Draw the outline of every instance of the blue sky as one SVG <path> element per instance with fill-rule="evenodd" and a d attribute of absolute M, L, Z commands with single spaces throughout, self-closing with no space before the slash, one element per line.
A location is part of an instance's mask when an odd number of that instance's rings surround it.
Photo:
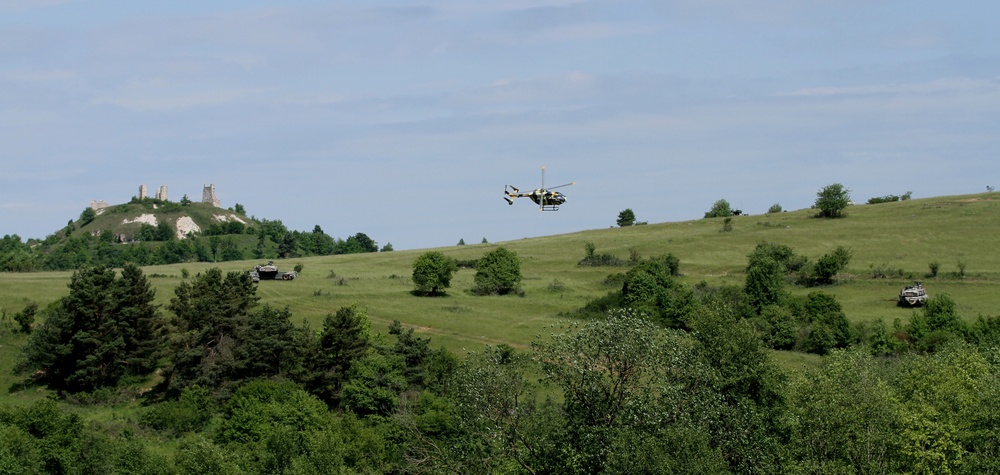
<path fill-rule="evenodd" d="M 144 183 L 151 190 L 167 184 L 171 200 L 200 199 L 203 184 L 213 183 L 225 208 L 240 202 L 255 217 L 280 220 L 291 229 L 311 231 L 316 224 L 340 239 L 360 232 L 397 249 L 429 248 L 485 239 L 493 242 L 611 227 L 622 209 L 631 208 L 639 220 L 652 223 L 700 218 L 720 198 L 753 215 L 776 203 L 789 210 L 810 207 L 822 186 L 842 182 L 856 201 L 910 191 L 915 198 L 981 192 L 1000 183 L 1000 2 L 723 0 L 600 1 L 532 0 L 390 2 L 378 1 L 146 1 L 0 0 L 0 233 L 43 238 L 76 217 L 94 199 L 126 203 Z M 544 165 L 548 186 L 576 180 L 561 211 L 542 214 L 526 199 L 509 206 L 502 200 L 503 186 L 538 187 Z"/>

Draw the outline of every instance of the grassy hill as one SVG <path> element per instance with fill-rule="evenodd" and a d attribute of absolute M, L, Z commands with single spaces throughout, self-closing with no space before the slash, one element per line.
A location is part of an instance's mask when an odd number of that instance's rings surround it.
<path fill-rule="evenodd" d="M 507 343 L 522 348 L 547 333 L 546 327 L 566 318 L 565 314 L 614 289 L 603 282 L 609 274 L 626 271 L 625 267 L 582 267 L 576 263 L 585 256 L 585 243 L 594 243 L 598 254 L 612 254 L 627 260 L 632 253 L 644 258 L 670 253 L 680 257 L 684 284 L 743 285 L 746 256 L 760 240 L 784 244 L 813 260 L 841 245 L 850 248 L 854 257 L 835 285 L 820 289 L 836 296 L 851 321 L 881 319 L 890 324 L 897 318 L 905 322 L 913 311 L 895 306 L 897 291 L 914 280 L 922 280 L 931 296 L 947 293 L 957 302 L 960 315 L 966 319 L 998 314 L 996 292 L 1000 283 L 1000 255 L 992 248 L 1000 232 L 1000 195 L 982 194 L 940 197 L 849 207 L 845 219 L 816 219 L 811 209 L 776 214 L 732 217 L 732 231 L 722 232 L 723 218 L 595 230 L 497 243 L 457 246 L 435 249 L 459 260 L 472 260 L 501 244 L 521 257 L 525 296 L 481 297 L 470 294 L 475 270 L 459 270 L 446 297 L 413 297 L 412 264 L 424 250 L 322 256 L 275 261 L 283 271 L 301 263 L 304 271 L 293 281 L 262 281 L 257 289 L 263 303 L 290 309 L 296 322 L 304 320 L 318 329 L 324 316 L 352 303 L 366 307 L 378 330 L 383 333 L 391 321 L 398 320 L 459 355 L 487 344 Z M 65 295 L 71 272 L 0 274 L 0 305 L 5 323 L 30 300 L 43 306 Z M 157 302 L 167 304 L 186 270 L 190 276 L 216 266 L 226 271 L 251 269 L 254 260 L 217 263 L 188 263 L 144 268 L 157 290 Z M 8 371 L 24 338 L 0 332 L 0 384 L 7 388 L 16 381 Z M 937 277 L 928 277 L 932 261 L 940 264 Z M 804 294 L 815 289 L 791 287 L 792 292 Z M 872 277 L 889 273 L 889 278 Z"/>
<path fill-rule="evenodd" d="M 67 237 L 74 237 L 86 234 L 95 234 L 106 230 L 116 235 L 123 235 L 131 238 L 137 235 L 143 223 L 155 226 L 160 223 L 166 223 L 175 233 L 180 231 L 181 236 L 192 229 L 182 223 L 192 223 L 198 228 L 193 231 L 204 230 L 212 225 L 235 220 L 247 225 L 254 224 L 254 219 L 206 203 L 192 202 L 185 204 L 148 199 L 142 200 L 134 200 L 132 202 L 110 206 L 97 211 L 93 220 L 86 223 L 79 221 L 75 222 Z"/>

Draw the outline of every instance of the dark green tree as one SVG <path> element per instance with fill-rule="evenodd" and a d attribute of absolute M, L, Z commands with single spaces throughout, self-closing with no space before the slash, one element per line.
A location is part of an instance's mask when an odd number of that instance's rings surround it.
<path fill-rule="evenodd" d="M 694 294 L 674 278 L 672 263 L 680 263 L 669 255 L 661 258 L 653 258 L 640 262 L 625 274 L 621 292 L 621 300 L 624 305 L 643 312 L 671 328 L 686 328 L 686 319 L 695 306 Z"/>
<path fill-rule="evenodd" d="M 365 309 L 359 308 L 356 304 L 348 307 L 342 307 L 334 314 L 328 314 L 324 321 L 323 328 L 311 346 L 311 355 L 304 363 L 307 372 L 300 378 L 308 390 L 332 406 L 339 405 L 343 385 L 353 364 L 365 355 L 371 346 L 370 322 Z"/>
<path fill-rule="evenodd" d="M 479 295 L 503 295 L 517 292 L 521 281 L 520 260 L 516 253 L 503 247 L 499 247 L 486 254 L 477 261 L 476 267 L 477 271 L 474 277 L 474 285 L 473 292 Z"/>
<path fill-rule="evenodd" d="M 86 392 L 105 387 L 115 387 L 124 376 L 147 374 L 154 368 L 160 340 L 160 316 L 153 302 L 155 294 L 139 269 L 132 264 L 125 266 L 122 279 L 117 279 L 113 269 L 100 267 L 84 268 L 74 273 L 69 284 L 70 292 L 48 311 L 48 317 L 23 348 L 17 371 L 21 374 L 38 371 L 45 376 L 41 379 L 51 387 L 72 392 Z"/>
<path fill-rule="evenodd" d="M 364 252 L 378 252 L 378 245 L 375 241 L 365 234 L 360 232 L 352 236 L 360 245 Z"/>
<path fill-rule="evenodd" d="M 818 217 L 832 218 L 836 218 L 844 216 L 844 211 L 849 205 L 851 201 L 850 194 L 850 190 L 846 189 L 842 184 L 837 183 L 825 186 L 818 192 L 814 207 L 819 209 Z"/>
<path fill-rule="evenodd" d="M 636 219 L 634 212 L 630 208 L 626 208 L 626 209 L 620 212 L 617 219 L 616 224 L 620 227 L 634 226 Z"/>
<path fill-rule="evenodd" d="M 129 374 L 143 375 L 153 371 L 157 365 L 157 361 L 164 351 L 165 321 L 159 310 L 160 306 L 155 304 L 155 290 L 142 272 L 140 268 L 132 264 L 126 264 L 122 269 L 120 278 L 115 282 L 114 294 L 121 317 L 127 324 L 123 326 L 123 338 L 125 346 L 125 355 L 123 362 L 127 365 Z"/>
<path fill-rule="evenodd" d="M 280 258 L 288 258 L 297 256 L 297 247 L 298 245 L 297 240 L 294 234 L 290 232 L 285 232 L 280 241 L 279 241 L 277 253 Z"/>
<path fill-rule="evenodd" d="M 251 312 L 257 305 L 256 289 L 247 272 L 232 271 L 224 276 L 218 267 L 196 275 L 193 279 L 182 281 L 175 289 L 175 295 L 166 308 L 175 314 L 171 323 L 170 353 L 172 364 L 165 371 L 167 390 L 178 395 L 181 389 L 194 385 L 212 389 L 222 388 L 230 379 L 239 366 L 234 354 L 239 342 L 239 334 L 247 324 Z"/>
<path fill-rule="evenodd" d="M 709 211 L 705 213 L 704 218 L 726 217 L 730 217 L 732 214 L 730 203 L 724 199 L 720 199 L 715 202 L 712 207 Z"/>
<path fill-rule="evenodd" d="M 227 237 L 221 241 L 221 261 L 228 261 L 243 260 L 244 258 L 243 252 L 233 237 Z"/>
<path fill-rule="evenodd" d="M 784 296 L 784 266 L 777 260 L 767 253 L 754 251 L 748 257 L 744 290 L 751 304 L 759 315 L 762 308 L 774 304 L 780 304 Z"/>
<path fill-rule="evenodd" d="M 35 302 L 29 302 L 21 311 L 14 315 L 14 319 L 18 324 L 19 328 L 22 333 L 30 333 L 34 324 L 35 318 L 38 312 L 38 304 Z"/>
<path fill-rule="evenodd" d="M 297 328 L 291 322 L 291 313 L 288 308 L 278 309 L 265 305 L 249 313 L 247 324 L 238 329 L 237 344 L 234 349 L 234 379 L 247 380 L 258 378 L 288 378 L 301 372 L 308 349 L 306 344 L 307 338 L 303 333 L 309 332 L 305 327 Z"/>
<path fill-rule="evenodd" d="M 426 294 L 435 295 L 450 287 L 451 278 L 458 269 L 455 259 L 445 256 L 442 252 L 428 251 L 417 258 L 413 265 L 412 279 L 416 287 L 417 292 Z"/>
<path fill-rule="evenodd" d="M 86 207 L 81 213 L 80 218 L 81 226 L 85 226 L 94 220 L 97 216 L 96 211 L 90 207 Z"/>

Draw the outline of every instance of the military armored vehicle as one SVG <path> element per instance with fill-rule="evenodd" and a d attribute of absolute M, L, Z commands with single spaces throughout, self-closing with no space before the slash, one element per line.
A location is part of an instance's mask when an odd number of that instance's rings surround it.
<path fill-rule="evenodd" d="M 915 281 L 914 285 L 906 287 L 900 291 L 898 305 L 911 307 L 924 305 L 928 297 L 925 289 L 919 281 Z"/>
<path fill-rule="evenodd" d="M 252 280 L 256 274 L 255 282 L 261 280 L 293 280 L 297 275 L 296 271 L 279 272 L 278 268 L 271 260 L 266 264 L 256 265 L 251 272 L 251 276 Z"/>

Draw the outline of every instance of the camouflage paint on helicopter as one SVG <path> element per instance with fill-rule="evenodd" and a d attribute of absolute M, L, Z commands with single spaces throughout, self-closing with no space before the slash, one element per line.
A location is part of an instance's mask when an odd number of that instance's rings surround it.
<path fill-rule="evenodd" d="M 514 199 L 521 197 L 526 197 L 531 199 L 534 203 L 539 204 L 539 211 L 557 211 L 560 205 L 564 204 L 567 199 L 565 194 L 551 190 L 575 184 L 575 182 L 565 184 L 549 188 L 545 188 L 544 183 L 544 177 L 545 167 L 542 167 L 542 186 L 539 188 L 527 193 L 521 193 L 518 188 L 511 185 L 506 185 L 503 198 L 507 201 L 509 205 L 513 205 Z"/>

